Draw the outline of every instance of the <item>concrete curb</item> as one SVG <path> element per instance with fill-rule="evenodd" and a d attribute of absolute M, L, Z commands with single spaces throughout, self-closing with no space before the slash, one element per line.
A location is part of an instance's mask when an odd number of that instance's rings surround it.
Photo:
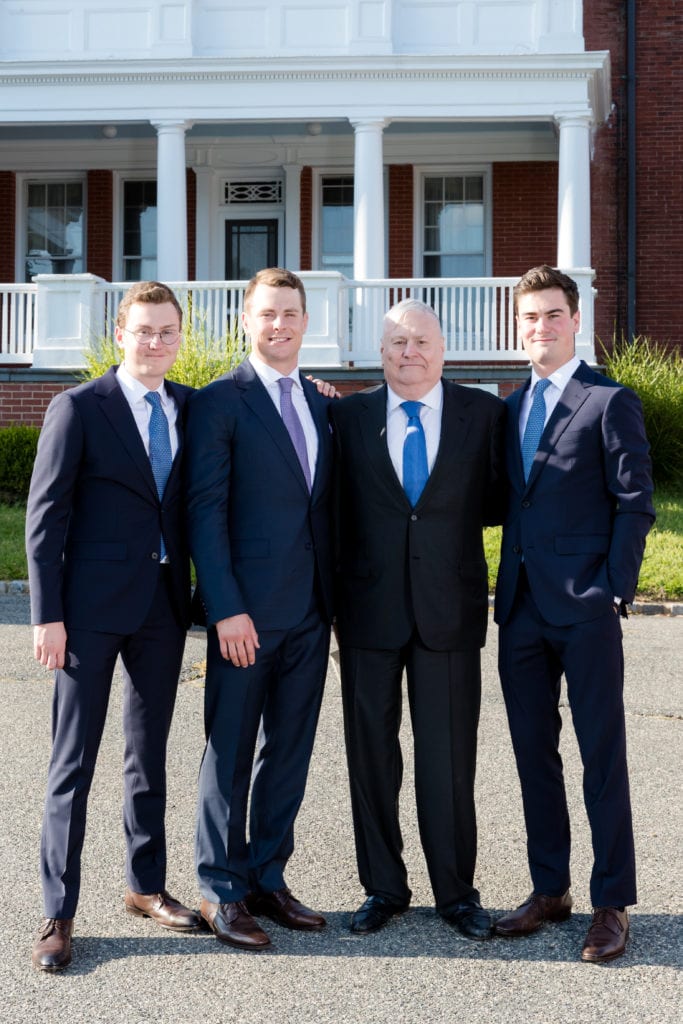
<path fill-rule="evenodd" d="M 683 616 L 683 602 L 653 602 L 637 600 L 628 608 L 632 614 L 654 615 Z M 28 580 L 0 580 L 0 594 L 8 594 L 17 595 L 30 593 Z M 489 595 L 489 607 L 493 608 L 493 596 Z"/>

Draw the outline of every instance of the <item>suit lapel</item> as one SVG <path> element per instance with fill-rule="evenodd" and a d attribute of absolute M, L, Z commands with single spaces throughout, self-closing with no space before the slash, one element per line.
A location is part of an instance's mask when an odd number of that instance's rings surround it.
<path fill-rule="evenodd" d="M 313 383 L 301 376 L 301 382 L 308 405 L 311 412 L 318 436 L 318 453 L 316 462 L 315 473 L 312 483 L 312 496 L 315 496 L 318 490 L 323 484 L 331 466 L 331 430 L 327 403 L 321 400 L 316 387 Z"/>
<path fill-rule="evenodd" d="M 418 507 L 423 501 L 428 499 L 431 489 L 439 486 L 439 481 L 445 473 L 451 476 L 451 471 L 448 465 L 453 453 L 462 449 L 466 439 L 470 423 L 467 396 L 458 391 L 450 382 L 443 380 L 443 401 L 439 444 L 435 461 L 426 485 L 418 503 Z"/>
<path fill-rule="evenodd" d="M 526 384 L 513 392 L 507 401 L 508 409 L 507 443 L 508 447 L 508 472 L 513 483 L 517 484 L 523 490 L 525 486 L 519 427 L 520 411 L 523 398 L 530 384 L 530 378 Z"/>
<path fill-rule="evenodd" d="M 588 398 L 590 379 L 584 379 L 583 363 L 569 380 L 546 425 L 533 462 L 527 485 L 531 485 L 535 480 L 545 465 L 550 455 L 557 445 L 562 435 L 569 425 L 579 409 Z"/>
<path fill-rule="evenodd" d="M 130 407 L 118 383 L 116 375 L 116 368 L 112 367 L 95 383 L 95 392 L 100 399 L 100 407 L 145 481 L 154 498 L 158 501 L 158 495 L 149 459 Z"/>
<path fill-rule="evenodd" d="M 308 487 L 297 455 L 286 427 L 269 394 L 248 360 L 244 360 L 234 371 L 234 379 L 241 391 L 243 400 L 258 418 L 281 452 L 283 457 L 301 485 L 308 495 Z"/>
<path fill-rule="evenodd" d="M 385 384 L 361 397 L 366 409 L 366 415 L 359 417 L 358 422 L 363 443 L 372 469 L 377 478 L 410 508 L 410 504 L 392 463 L 387 444 L 386 429 L 387 391 Z"/>

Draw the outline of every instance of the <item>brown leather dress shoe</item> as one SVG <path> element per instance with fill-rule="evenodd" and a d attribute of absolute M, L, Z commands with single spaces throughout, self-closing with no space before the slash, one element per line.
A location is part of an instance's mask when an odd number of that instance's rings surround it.
<path fill-rule="evenodd" d="M 259 926 L 249 912 L 244 901 L 218 904 L 202 899 L 200 907 L 200 911 L 203 918 L 219 940 L 236 947 L 255 951 L 266 948 L 271 944 L 268 936 Z"/>
<path fill-rule="evenodd" d="M 150 918 L 156 923 L 162 927 L 182 932 L 195 932 L 201 930 L 202 924 L 200 915 L 195 911 L 188 909 L 172 897 L 165 891 L 153 894 L 138 894 L 127 888 L 124 901 L 127 912 L 135 916 Z"/>
<path fill-rule="evenodd" d="M 515 910 L 498 919 L 494 926 L 495 934 L 506 937 L 513 936 L 525 936 L 533 933 L 549 922 L 558 922 L 566 920 L 571 915 L 572 899 L 568 889 L 563 896 L 554 897 L 533 893 Z"/>
<path fill-rule="evenodd" d="M 48 971 L 56 971 L 67 967 L 71 961 L 71 939 L 73 931 L 73 919 L 60 919 L 44 918 L 39 927 L 32 947 L 32 964 L 36 969 Z"/>
<path fill-rule="evenodd" d="M 629 933 L 628 911 L 610 907 L 593 909 L 592 923 L 588 931 L 582 951 L 581 957 L 583 961 L 597 963 L 612 960 L 624 954 Z"/>
<path fill-rule="evenodd" d="M 248 909 L 252 914 L 265 916 L 285 927 L 296 930 L 320 930 L 325 927 L 326 921 L 323 916 L 307 907 L 297 900 L 287 887 L 268 893 L 253 893 L 248 895 L 245 901 Z"/>

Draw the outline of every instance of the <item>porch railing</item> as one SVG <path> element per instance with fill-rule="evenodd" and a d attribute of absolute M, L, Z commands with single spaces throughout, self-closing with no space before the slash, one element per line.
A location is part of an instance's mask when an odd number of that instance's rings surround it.
<path fill-rule="evenodd" d="M 7 364 L 31 364 L 35 341 L 36 303 L 37 286 L 33 284 L 1 284 L 0 289 L 0 362 Z"/>
<path fill-rule="evenodd" d="M 526 359 L 515 333 L 513 302 L 514 278 L 414 279 L 350 280 L 335 272 L 303 272 L 310 316 L 301 355 L 303 367 L 344 366 L 373 367 L 380 366 L 380 341 L 385 312 L 395 303 L 405 298 L 416 298 L 430 305 L 439 316 L 445 337 L 447 361 L 497 364 Z M 35 284 L 0 285 L 0 364 L 27 363 L 42 369 L 80 368 L 84 365 L 83 350 L 94 338 L 111 335 L 119 301 L 129 286 L 127 282 L 110 283 L 89 274 L 75 275 L 37 275 Z M 246 281 L 170 283 L 193 324 L 218 340 L 242 331 L 241 318 Z M 589 361 L 594 361 L 592 269 L 570 270 L 577 281 L 581 298 L 581 330 L 577 338 L 577 354 Z"/>

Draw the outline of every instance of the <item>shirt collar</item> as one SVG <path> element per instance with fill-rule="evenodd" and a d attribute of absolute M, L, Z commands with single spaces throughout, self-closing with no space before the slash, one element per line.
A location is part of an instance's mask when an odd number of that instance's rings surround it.
<path fill-rule="evenodd" d="M 118 366 L 116 373 L 120 386 L 122 387 L 131 402 L 139 402 L 145 400 L 145 395 L 151 390 L 155 390 L 159 393 L 162 403 L 166 403 L 167 397 L 164 380 L 157 389 L 151 389 L 136 378 L 132 376 L 123 363 Z"/>
<path fill-rule="evenodd" d="M 562 392 L 570 379 L 574 374 L 579 366 L 581 361 L 579 357 L 575 355 L 568 362 L 564 364 L 548 376 L 548 379 Z M 530 392 L 534 389 L 538 381 L 541 379 L 534 369 L 532 369 Z"/>
<path fill-rule="evenodd" d="M 266 386 L 271 386 L 276 384 L 280 378 L 287 376 L 291 378 L 299 389 L 303 390 L 298 366 L 296 366 L 290 374 L 285 375 L 267 364 L 252 352 L 249 353 L 248 358 L 254 370 Z"/>
<path fill-rule="evenodd" d="M 439 380 L 434 387 L 418 400 L 424 405 L 436 411 L 441 410 L 443 399 L 443 389 L 441 380 Z M 400 406 L 405 399 L 401 397 L 387 384 L 387 411 L 390 413 Z"/>

